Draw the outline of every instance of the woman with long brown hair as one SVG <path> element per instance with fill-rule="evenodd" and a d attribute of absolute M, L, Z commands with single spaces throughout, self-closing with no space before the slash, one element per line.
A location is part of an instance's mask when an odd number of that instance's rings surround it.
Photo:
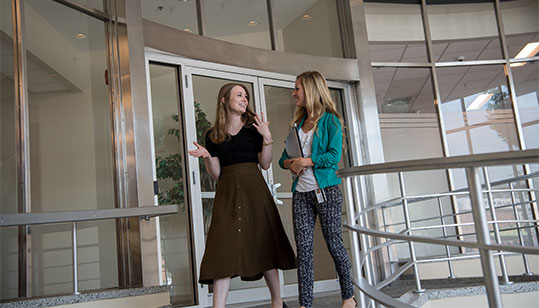
<path fill-rule="evenodd" d="M 285 270 L 295 268 L 295 256 L 285 232 L 272 196 L 260 171 L 258 165 L 265 169 L 269 169 L 272 159 L 272 138 L 268 122 L 248 108 L 249 97 L 247 88 L 241 84 L 231 83 L 223 86 L 218 93 L 216 121 L 206 134 L 205 147 L 195 142 L 196 150 L 188 151 L 191 156 L 204 158 L 206 168 L 213 178 L 218 179 L 212 214 L 212 218 L 200 271 L 199 282 L 205 284 L 213 284 L 213 307 L 224 307 L 229 290 L 231 277 L 240 276 L 242 280 L 253 281 L 264 277 L 270 290 L 273 308 L 286 307 L 281 297 L 278 269 Z"/>
<path fill-rule="evenodd" d="M 343 307 L 347 308 L 356 306 L 353 285 L 350 273 L 351 264 L 343 243 L 341 232 L 341 222 L 343 195 L 338 185 L 342 182 L 336 175 L 343 148 L 343 121 L 332 99 L 325 79 L 322 74 L 316 71 L 309 71 L 301 74 L 296 78 L 295 89 L 292 95 L 296 102 L 296 110 L 292 123 L 298 126 L 298 133 L 304 157 L 290 158 L 285 148 L 279 163 L 283 169 L 289 169 L 296 177 L 292 185 L 293 199 L 293 217 L 294 233 L 298 257 L 298 276 L 299 300 L 301 307 L 311 308 L 313 300 L 314 268 L 313 253 L 314 232 L 316 217 L 319 217 L 325 241 L 332 257 L 339 277 Z"/>

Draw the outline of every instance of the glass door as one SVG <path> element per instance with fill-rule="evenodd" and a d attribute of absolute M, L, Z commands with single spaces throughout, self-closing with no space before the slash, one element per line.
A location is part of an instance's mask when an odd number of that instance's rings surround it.
<path fill-rule="evenodd" d="M 290 242 L 295 250 L 295 243 L 293 233 L 292 210 L 292 195 L 291 191 L 292 177 L 289 171 L 281 169 L 278 164 L 284 147 L 284 140 L 290 128 L 290 124 L 295 110 L 295 100 L 291 97 L 295 84 L 291 81 L 282 81 L 271 79 L 259 78 L 259 84 L 262 107 L 269 121 L 274 142 L 273 147 L 273 161 L 272 166 L 267 172 L 268 182 L 274 190 L 277 201 L 279 212 Z M 325 243 L 318 219 L 315 228 L 314 252 L 314 266 L 315 292 L 331 291 L 339 289 L 338 281 L 333 262 Z M 297 277 L 296 270 L 283 271 L 283 296 L 292 296 L 297 294 Z M 330 91 L 333 99 L 337 106 L 340 113 L 344 116 L 343 105 L 347 88 L 346 84 L 330 83 Z M 349 151 L 344 151 L 340 165 L 341 169 L 348 160 Z M 348 249 L 348 236 L 343 232 L 343 238 Z"/>
<path fill-rule="evenodd" d="M 294 86 L 294 76 L 278 75 L 211 64 L 159 55 L 148 58 L 156 61 L 165 62 L 170 64 L 149 64 L 153 105 L 153 120 L 154 138 L 159 196 L 159 203 L 173 203 L 162 190 L 181 187 L 183 194 L 175 194 L 183 199 L 175 201 L 186 210 L 169 222 L 161 221 L 161 236 L 162 284 L 173 285 L 173 302 L 180 306 L 198 305 L 210 306 L 212 302 L 212 286 L 197 284 L 200 265 L 205 247 L 206 236 L 209 229 L 216 183 L 209 175 L 202 160 L 188 156 L 187 151 L 194 148 L 193 141 L 204 144 L 205 131 L 214 123 L 218 91 L 223 84 L 234 82 L 246 86 L 250 95 L 250 107 L 258 114 L 263 111 L 269 121 L 274 141 L 272 167 L 262 173 L 275 197 L 279 213 L 290 242 L 295 247 L 293 236 L 291 178 L 289 172 L 281 169 L 278 164 L 295 107 L 295 102 L 291 96 Z M 315 292 L 339 290 L 337 277 L 331 257 L 327 249 L 318 223 L 315 234 Z M 233 278 L 227 303 L 234 304 L 271 299 L 264 279 L 253 282 L 245 282 L 238 278 Z M 298 295 L 296 269 L 279 273 L 283 297 L 293 297 Z M 350 100 L 350 90 L 346 84 L 330 83 L 331 93 L 341 113 L 344 102 Z M 182 168 L 159 168 L 169 155 L 180 158 Z M 162 170 L 175 169 L 180 180 L 160 179 Z M 347 155 L 341 162 L 341 167 L 349 161 Z M 344 232 L 345 245 L 348 245 L 348 236 Z M 184 248 L 176 251 L 181 241 Z M 348 155 L 354 155 L 353 151 L 344 151 Z M 159 99 L 162 108 L 155 105 Z M 175 146 L 165 146 L 169 142 Z"/>
<path fill-rule="evenodd" d="M 260 96 L 258 90 L 256 77 L 191 67 L 186 67 L 186 90 L 191 94 L 186 97 L 186 105 L 193 106 L 193 118 L 186 128 L 193 131 L 192 135 L 199 144 L 204 145 L 205 141 L 205 134 L 208 128 L 212 126 L 215 119 L 218 92 L 223 85 L 229 83 L 239 83 L 247 87 L 250 97 L 249 102 L 250 108 L 260 114 Z M 216 181 L 212 179 L 206 170 L 203 159 L 189 158 L 195 164 L 194 168 L 198 170 L 197 174 L 200 191 L 200 197 L 193 196 L 193 204 L 201 204 L 201 209 L 203 220 L 203 240 L 196 244 L 204 248 L 207 234 L 211 220 L 213 201 L 215 195 Z M 228 299 L 229 304 L 271 298 L 264 279 L 253 282 L 245 282 L 238 277 L 232 279 Z M 212 286 L 208 287 L 208 304 L 211 303 Z M 193 148 L 192 141 L 188 143 L 189 150 Z"/>

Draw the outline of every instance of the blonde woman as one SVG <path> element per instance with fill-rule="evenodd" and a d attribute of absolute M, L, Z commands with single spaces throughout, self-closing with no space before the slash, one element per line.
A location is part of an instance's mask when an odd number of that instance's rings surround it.
<path fill-rule="evenodd" d="M 216 119 L 214 125 L 208 130 L 204 147 L 195 142 L 196 150 L 188 151 L 191 156 L 203 158 L 208 171 L 213 178 L 218 179 L 212 213 L 212 217 L 199 277 L 199 282 L 205 284 L 213 284 L 213 307 L 225 307 L 227 297 L 229 290 L 231 277 L 240 276 L 242 280 L 253 281 L 264 277 L 271 293 L 272 308 L 286 307 L 281 297 L 278 269 L 285 270 L 295 268 L 295 256 L 285 232 L 272 196 L 257 165 L 265 169 L 269 169 L 272 159 L 272 136 L 267 122 L 249 109 L 249 95 L 246 87 L 240 84 L 231 83 L 223 86 L 218 94 Z"/>
<path fill-rule="evenodd" d="M 299 300 L 301 307 L 312 308 L 314 275 L 313 262 L 313 245 L 316 216 L 319 217 L 325 241 L 332 257 L 339 277 L 343 307 L 355 307 L 354 290 L 350 272 L 351 264 L 343 243 L 341 232 L 341 216 L 343 196 L 338 184 L 342 182 L 336 175 L 343 148 L 343 121 L 332 99 L 325 79 L 322 74 L 316 71 L 307 71 L 296 77 L 295 88 L 292 95 L 296 103 L 296 110 L 292 123 L 297 124 L 299 135 L 304 157 L 296 158 L 290 158 L 285 149 L 279 162 L 280 166 L 285 169 L 289 169 L 296 177 L 292 185 L 293 199 L 293 215 L 294 233 L 298 257 L 298 276 Z"/>

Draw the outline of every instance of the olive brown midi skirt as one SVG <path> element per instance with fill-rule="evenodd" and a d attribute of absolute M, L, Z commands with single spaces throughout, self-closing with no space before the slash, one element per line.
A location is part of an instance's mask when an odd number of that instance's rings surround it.
<path fill-rule="evenodd" d="M 278 268 L 284 270 L 296 268 L 295 255 L 284 230 L 277 208 L 259 169 L 256 163 L 239 163 L 222 168 L 217 185 L 210 226 L 200 272 L 199 282 L 203 284 L 212 284 L 214 279 L 240 276 L 242 280 L 252 281 L 262 278 L 263 272 L 271 269 Z"/>

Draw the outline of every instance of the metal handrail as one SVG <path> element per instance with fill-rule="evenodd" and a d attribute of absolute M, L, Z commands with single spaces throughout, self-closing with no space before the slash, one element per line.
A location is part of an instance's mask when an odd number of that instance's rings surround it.
<path fill-rule="evenodd" d="M 146 206 L 127 208 L 120 208 L 91 210 L 71 211 L 32 213 L 0 214 L 0 227 L 4 227 L 24 225 L 48 224 L 55 223 L 74 222 L 109 219 L 132 217 L 138 216 L 145 218 L 176 213 L 178 212 L 178 205 L 161 205 L 157 206 Z"/>
<path fill-rule="evenodd" d="M 178 213 L 178 205 L 161 205 L 159 206 L 145 206 L 129 208 L 120 208 L 92 210 L 70 211 L 55 212 L 33 213 L 0 214 L 0 227 L 8 227 L 32 225 L 60 223 L 72 223 L 72 250 L 73 272 L 73 294 L 79 294 L 78 285 L 78 280 L 77 227 L 77 222 L 110 219 L 115 219 L 133 217 L 137 217 L 148 220 L 151 217 Z"/>
<path fill-rule="evenodd" d="M 526 254 L 539 255 L 539 248 L 525 246 L 520 231 L 522 224 L 533 224 L 537 227 L 537 220 L 521 220 L 517 212 L 515 220 L 497 220 L 495 211 L 500 207 L 494 205 L 493 194 L 503 192 L 512 194 L 512 205 L 514 211 L 516 202 L 514 195 L 515 191 L 528 193 L 530 201 L 524 202 L 528 204 L 537 202 L 534 197 L 538 189 L 514 189 L 512 182 L 528 180 L 536 176 L 538 172 L 490 183 L 486 166 L 539 163 L 539 149 L 528 150 L 460 156 L 444 158 L 422 159 L 352 167 L 338 170 L 337 175 L 345 180 L 345 187 L 348 221 L 345 227 L 350 230 L 351 248 L 354 264 L 354 273 L 358 279 L 354 282 L 360 289 L 360 304 L 366 304 L 364 295 L 381 304 L 392 303 L 385 306 L 400 307 L 405 303 L 395 304 L 392 298 L 382 293 L 374 292 L 377 286 L 385 286 L 396 279 L 404 272 L 403 267 L 382 282 L 374 284 L 370 255 L 375 250 L 397 243 L 408 243 L 411 259 L 407 264 L 406 269 L 413 267 L 417 291 L 422 291 L 417 264 L 431 261 L 427 259 L 418 260 L 415 255 L 414 242 L 428 243 L 446 246 L 446 257 L 431 262 L 449 262 L 451 278 L 453 277 L 451 261 L 460 259 L 462 256 L 451 256 L 448 246 L 464 247 L 478 249 L 484 274 L 488 300 L 491 307 L 501 307 L 498 280 L 494 267 L 493 256 L 499 257 L 504 283 L 509 283 L 505 261 L 505 255 L 522 254 L 527 274 L 530 274 L 527 264 Z M 441 197 L 453 197 L 459 194 L 470 195 L 472 207 L 471 211 L 476 231 L 477 242 L 447 239 L 452 236 L 446 234 L 445 229 L 462 225 L 471 225 L 471 223 L 459 224 L 445 224 L 443 210 L 439 209 L 441 216 L 433 217 L 427 220 L 441 219 L 441 225 L 412 228 L 408 207 L 410 202 L 438 199 L 438 206 L 441 207 Z M 461 189 L 440 194 L 433 194 L 426 196 L 407 196 L 404 187 L 404 178 L 402 173 L 406 171 L 423 171 L 435 169 L 455 169 L 465 167 L 469 189 Z M 359 196 L 355 195 L 362 191 L 358 177 L 383 173 L 398 173 L 402 196 L 370 206 L 363 205 Z M 383 210 L 388 207 L 400 204 L 403 206 L 404 216 L 404 232 L 409 234 L 399 234 L 367 228 L 369 214 L 376 210 Z M 504 229 L 499 229 L 498 224 L 516 223 L 521 246 L 502 244 L 500 234 Z M 412 231 L 428 229 L 441 228 L 444 232 L 443 238 L 411 235 Z M 368 236 L 391 239 L 382 244 L 370 248 Z M 492 216 L 491 221 L 487 222 L 483 200 L 483 193 L 487 195 L 488 207 Z M 488 224 L 493 224 L 496 243 L 490 243 Z M 483 168 L 485 183 L 483 192 L 478 172 L 479 168 Z M 491 189 L 494 185 L 510 184 L 510 189 Z M 477 258 L 477 254 L 462 257 Z M 360 242 L 364 252 L 359 251 Z M 387 228 L 384 217 L 383 227 Z M 363 272 L 367 279 L 361 277 Z"/>
<path fill-rule="evenodd" d="M 459 156 L 424 159 L 410 160 L 350 167 L 336 170 L 336 175 L 342 178 L 352 176 L 415 171 L 423 171 L 437 169 L 452 169 L 472 167 L 477 167 L 501 165 L 508 165 L 534 163 L 539 163 L 539 149 L 528 149 L 530 150 L 501 152 L 482 154 L 465 155 Z"/>

